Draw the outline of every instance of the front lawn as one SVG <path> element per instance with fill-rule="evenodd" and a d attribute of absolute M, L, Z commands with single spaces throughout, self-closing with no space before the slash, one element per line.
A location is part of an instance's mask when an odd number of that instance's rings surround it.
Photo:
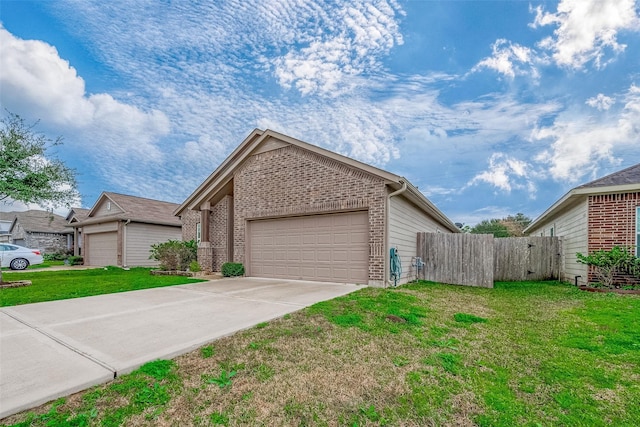
<path fill-rule="evenodd" d="M 306 425 L 485 426 L 640 426 L 640 297 L 586 293 L 566 284 L 525 282 L 521 283 L 498 283 L 493 290 L 422 283 L 391 289 L 367 288 L 230 336 L 170 361 L 154 361 L 107 384 L 5 419 L 4 423 L 25 426 L 70 425 L 150 425 L 211 426 Z"/>
<path fill-rule="evenodd" d="M 3 281 L 32 280 L 32 285 L 24 287 L 0 289 L 0 306 L 9 306 L 39 302 L 98 295 L 103 294 L 128 291 L 198 282 L 202 280 L 176 276 L 151 276 L 148 268 L 133 268 L 126 270 L 115 267 L 107 267 L 98 269 L 78 270 L 67 270 L 49 271 L 43 270 L 31 272 L 9 273 L 3 271 Z"/>

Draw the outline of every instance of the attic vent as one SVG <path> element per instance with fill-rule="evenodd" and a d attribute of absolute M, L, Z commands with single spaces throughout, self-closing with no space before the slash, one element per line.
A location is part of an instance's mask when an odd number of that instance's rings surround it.
<path fill-rule="evenodd" d="M 110 211 L 111 209 L 111 203 L 109 200 L 107 203 L 107 210 Z"/>

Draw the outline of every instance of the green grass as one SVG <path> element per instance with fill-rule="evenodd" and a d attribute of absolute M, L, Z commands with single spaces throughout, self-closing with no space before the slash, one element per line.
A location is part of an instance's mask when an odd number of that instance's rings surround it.
<path fill-rule="evenodd" d="M 5 419 L 6 425 L 31 426 L 80 425 L 95 426 L 136 425 L 318 425 L 362 426 L 367 425 L 585 426 L 640 426 L 640 297 L 582 292 L 570 285 L 547 282 L 516 283 L 497 283 L 493 290 L 426 283 L 413 284 L 394 289 L 366 288 L 217 341 L 214 348 L 210 345 L 171 361 L 157 361 L 113 382 Z"/>
<path fill-rule="evenodd" d="M 203 281 L 179 276 L 151 276 L 148 268 L 133 268 L 127 271 L 116 267 L 108 267 L 98 269 L 78 270 L 41 271 L 14 273 L 3 273 L 3 281 L 26 280 L 32 280 L 32 285 L 24 287 L 0 289 L 0 306 L 9 306 L 39 302 L 73 298 L 167 286 Z"/>

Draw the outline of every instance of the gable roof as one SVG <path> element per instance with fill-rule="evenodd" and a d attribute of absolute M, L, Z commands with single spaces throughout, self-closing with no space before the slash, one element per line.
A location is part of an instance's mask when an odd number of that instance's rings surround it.
<path fill-rule="evenodd" d="M 66 217 L 67 222 L 77 222 L 82 221 L 87 218 L 89 213 L 90 209 L 80 208 L 75 207 L 70 210 Z"/>
<path fill-rule="evenodd" d="M 18 223 L 27 232 L 32 233 L 36 232 L 41 233 L 71 234 L 71 230 L 67 227 L 67 223 L 64 217 L 50 212 L 38 210 L 30 210 L 22 212 L 16 212 L 15 217 L 10 228 L 10 233 Z"/>
<path fill-rule="evenodd" d="M 232 180 L 235 170 L 262 145 L 271 140 L 279 141 L 305 149 L 321 156 L 326 157 L 363 171 L 380 178 L 395 191 L 406 187 L 407 191 L 402 194 L 453 232 L 460 232 L 459 228 L 427 199 L 422 193 L 405 178 L 317 146 L 305 142 L 269 129 L 265 130 L 254 129 L 245 139 L 183 203 L 173 213 L 178 216 L 188 209 L 199 210 L 200 206 L 209 200 L 219 191 Z"/>
<path fill-rule="evenodd" d="M 174 210 L 180 205 L 173 203 L 110 192 L 103 192 L 90 210 L 88 211 L 86 219 L 69 225 L 76 227 L 98 223 L 119 220 L 162 225 L 181 226 L 181 221 L 173 215 Z M 117 205 L 121 211 L 112 215 L 108 215 L 96 216 L 97 211 L 102 202 L 107 200 Z"/>
<path fill-rule="evenodd" d="M 551 219 L 558 213 L 591 195 L 613 193 L 619 193 L 640 191 L 640 163 L 614 173 L 605 176 L 574 188 L 568 192 L 561 198 L 552 205 L 529 225 L 524 231 L 526 233 Z"/>

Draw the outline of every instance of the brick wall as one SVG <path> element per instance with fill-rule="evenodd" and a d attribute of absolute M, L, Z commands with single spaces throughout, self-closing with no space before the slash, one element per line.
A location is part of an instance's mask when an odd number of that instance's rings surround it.
<path fill-rule="evenodd" d="M 636 209 L 640 204 L 640 192 L 629 193 L 598 195 L 589 196 L 588 205 L 588 253 L 599 250 L 609 250 L 616 246 L 634 248 L 636 244 Z M 615 279 L 620 283 L 625 283 L 632 279 L 625 275 L 621 275 Z M 596 281 L 595 277 L 589 272 L 589 281 Z"/>
<path fill-rule="evenodd" d="M 196 240 L 196 224 L 200 222 L 200 212 L 192 210 L 187 210 L 181 215 L 182 225 L 182 240 L 185 241 Z"/>
<path fill-rule="evenodd" d="M 229 233 L 231 217 L 230 214 L 230 207 L 232 203 L 232 196 L 225 196 L 211 209 L 210 230 L 210 240 L 213 251 L 213 271 L 221 271 L 222 264 L 228 261 L 228 246 L 230 238 Z"/>
<path fill-rule="evenodd" d="M 234 174 L 234 219 L 233 223 L 234 245 L 234 261 L 245 263 L 245 227 L 247 219 L 352 210 L 367 208 L 369 217 L 369 281 L 381 284 L 384 279 L 384 227 L 386 186 L 380 178 L 295 146 L 290 146 L 251 156 Z"/>

